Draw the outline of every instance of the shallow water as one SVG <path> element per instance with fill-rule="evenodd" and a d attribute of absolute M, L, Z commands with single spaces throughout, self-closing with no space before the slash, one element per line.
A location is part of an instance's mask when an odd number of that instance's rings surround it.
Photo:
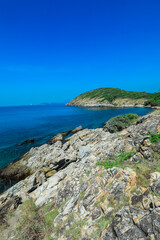
<path fill-rule="evenodd" d="M 146 114 L 152 111 L 152 109 L 146 108 L 129 108 L 117 109 L 101 107 L 69 107 L 62 105 L 39 105 L 37 106 L 6 107 L 0 107 L 0 168 L 5 166 L 17 159 L 25 153 L 32 147 L 41 145 L 41 144 L 45 143 L 52 137 L 56 134 L 67 130 L 71 130 L 80 125 L 84 128 L 92 128 L 103 127 L 104 122 L 115 116 L 128 113 L 135 113 L 141 116 Z M 18 144 L 26 140 L 26 139 L 35 138 L 35 143 L 20 146 Z"/>

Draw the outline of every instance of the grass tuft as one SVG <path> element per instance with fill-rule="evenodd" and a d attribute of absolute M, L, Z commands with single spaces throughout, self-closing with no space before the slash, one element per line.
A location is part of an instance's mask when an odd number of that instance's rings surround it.
<path fill-rule="evenodd" d="M 107 169 L 109 169 L 115 167 L 122 167 L 123 169 L 123 163 L 127 160 L 131 158 L 133 156 L 134 150 L 131 151 L 127 153 L 123 152 L 121 152 L 117 157 L 116 155 L 115 160 L 110 160 L 106 159 L 106 160 L 102 162 L 98 162 L 97 165 L 101 165 L 105 167 Z"/>
<path fill-rule="evenodd" d="M 160 134 L 149 131 L 148 134 L 150 135 L 149 139 L 151 143 L 156 143 L 160 142 Z"/>

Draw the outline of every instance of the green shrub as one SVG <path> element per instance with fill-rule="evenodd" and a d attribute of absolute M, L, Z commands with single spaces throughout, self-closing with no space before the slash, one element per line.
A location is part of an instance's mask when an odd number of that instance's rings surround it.
<path fill-rule="evenodd" d="M 45 221 L 47 224 L 48 225 L 52 225 L 54 220 L 59 213 L 58 208 L 56 208 L 48 212 L 45 216 Z"/>
<path fill-rule="evenodd" d="M 109 121 L 104 124 L 104 129 L 105 131 L 109 131 L 110 133 L 114 133 L 122 130 L 128 127 L 132 124 L 138 120 L 138 115 L 136 114 L 126 114 L 124 115 L 120 115 L 110 119 Z"/>

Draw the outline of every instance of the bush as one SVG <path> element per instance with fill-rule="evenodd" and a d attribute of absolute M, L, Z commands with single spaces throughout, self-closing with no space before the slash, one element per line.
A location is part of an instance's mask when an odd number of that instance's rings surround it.
<path fill-rule="evenodd" d="M 151 143 L 155 143 L 160 142 L 160 134 L 156 133 L 150 131 L 148 134 L 150 135 L 149 139 Z"/>
<path fill-rule="evenodd" d="M 124 115 L 120 115 L 115 117 L 111 119 L 107 122 L 104 125 L 104 130 L 110 132 L 110 133 L 114 133 L 122 130 L 128 127 L 132 124 L 138 120 L 138 115 L 136 114 L 126 114 Z"/>

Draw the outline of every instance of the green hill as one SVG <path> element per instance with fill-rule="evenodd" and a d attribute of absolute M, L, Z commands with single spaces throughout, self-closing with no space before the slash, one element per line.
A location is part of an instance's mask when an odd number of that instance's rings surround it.
<path fill-rule="evenodd" d="M 107 102 L 114 105 L 118 105 L 116 102 L 117 99 L 123 99 L 132 100 L 132 104 L 134 101 L 136 104 L 140 104 L 140 103 L 146 106 L 148 105 L 155 106 L 160 106 L 160 92 L 156 93 L 137 92 L 131 91 L 127 91 L 116 88 L 101 88 L 86 92 L 80 95 L 67 104 L 68 105 L 79 105 L 77 104 L 83 102 L 83 104 L 88 102 L 95 101 L 98 103 L 102 103 Z M 140 102 L 139 100 L 144 100 Z"/>

